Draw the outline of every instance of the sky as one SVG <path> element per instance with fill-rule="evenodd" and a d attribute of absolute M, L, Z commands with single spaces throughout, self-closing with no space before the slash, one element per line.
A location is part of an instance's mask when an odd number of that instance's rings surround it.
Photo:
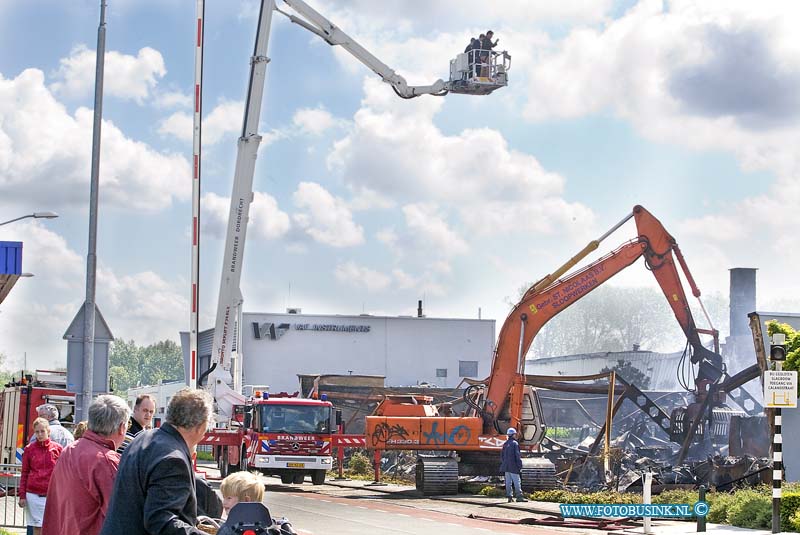
<path fill-rule="evenodd" d="M 559 2 L 444 0 L 309 0 L 314 7 L 413 84 L 426 85 L 449 74 L 449 62 L 475 36 L 491 28 L 512 58 L 508 86 L 488 96 L 451 95 L 403 100 L 353 57 L 275 13 L 271 30 L 268 71 L 260 125 L 263 138 L 257 161 L 242 284 L 245 312 L 280 312 L 295 306 L 310 314 L 414 315 L 420 298 L 429 317 L 495 318 L 498 331 L 521 287 L 545 276 L 640 205 L 652 212 L 676 239 L 703 294 L 727 294 L 729 268 L 758 267 L 758 308 L 800 312 L 800 243 L 795 220 L 800 204 L 800 92 L 799 3 L 791 1 L 685 0 L 563 0 Z M 108 0 L 99 211 L 97 303 L 115 337 L 147 344 L 177 337 L 189 325 L 192 122 L 195 3 L 188 0 Z M 23 270 L 35 275 L 21 280 L 0 307 L 0 349 L 12 367 L 45 368 L 66 365 L 65 331 L 84 300 L 98 0 L 0 2 L 0 222 L 37 211 L 57 211 L 58 220 L 27 219 L 0 227 L 0 241 L 23 241 Z M 235 158 L 259 5 L 254 0 L 206 0 L 204 60 L 200 328 L 213 326 Z M 655 287 L 655 281 L 639 261 L 608 284 Z M 637 236 L 634 225 L 627 222 L 587 262 Z"/>

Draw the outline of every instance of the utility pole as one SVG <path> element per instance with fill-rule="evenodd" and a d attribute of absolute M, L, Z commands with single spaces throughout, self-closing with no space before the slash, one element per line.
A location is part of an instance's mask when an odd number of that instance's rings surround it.
<path fill-rule="evenodd" d="M 85 312 L 84 317 L 83 364 L 83 382 L 81 394 L 80 413 L 77 420 L 84 420 L 88 418 L 88 410 L 93 394 L 93 374 L 96 308 L 95 301 L 96 279 L 96 267 L 97 223 L 101 132 L 104 64 L 106 28 L 105 20 L 106 0 L 100 0 L 100 20 L 97 40 L 93 135 L 91 170 L 89 227 L 89 234 L 87 260 Z"/>

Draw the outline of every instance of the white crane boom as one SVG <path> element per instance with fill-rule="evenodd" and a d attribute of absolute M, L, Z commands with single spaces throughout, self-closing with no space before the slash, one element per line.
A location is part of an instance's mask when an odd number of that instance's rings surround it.
<path fill-rule="evenodd" d="M 467 54 L 460 54 L 450 62 L 450 79 L 447 83 L 440 79 L 427 86 L 409 86 L 405 79 L 302 0 L 282 0 L 300 17 L 278 10 L 274 0 L 262 0 L 253 55 L 241 136 L 239 140 L 227 230 L 211 358 L 211 366 L 206 375 L 210 375 L 209 385 L 216 400 L 220 418 L 231 418 L 234 405 L 244 403 L 245 398 L 232 387 L 232 348 L 235 336 L 240 339 L 239 317 L 243 300 L 240 287 L 241 273 L 250 205 L 253 198 L 253 183 L 255 163 L 261 138 L 258 129 L 268 57 L 267 52 L 273 10 L 277 11 L 304 28 L 319 36 L 329 44 L 341 46 L 390 85 L 401 98 L 412 98 L 425 94 L 440 96 L 449 92 L 484 95 L 508 84 L 506 74 L 510 64 L 510 57 L 506 52 L 490 55 L 490 63 L 485 65 L 490 75 L 481 77 L 469 72 Z M 203 384 L 201 376 L 197 384 Z M 236 350 L 241 351 L 237 343 Z"/>

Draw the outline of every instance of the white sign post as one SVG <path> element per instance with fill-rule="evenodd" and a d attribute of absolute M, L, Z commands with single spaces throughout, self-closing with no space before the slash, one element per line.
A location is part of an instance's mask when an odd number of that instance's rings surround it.
<path fill-rule="evenodd" d="M 764 394 L 765 406 L 768 408 L 797 408 L 797 394 L 798 376 L 796 371 L 765 371 L 764 384 Z"/>

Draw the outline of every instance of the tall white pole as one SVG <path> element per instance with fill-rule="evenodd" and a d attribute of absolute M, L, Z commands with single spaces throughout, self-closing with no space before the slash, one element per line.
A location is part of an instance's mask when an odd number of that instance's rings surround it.
<path fill-rule="evenodd" d="M 106 29 L 105 20 L 106 0 L 100 0 L 100 19 L 97 42 L 93 134 L 90 189 L 89 235 L 87 259 L 86 290 L 84 317 L 83 364 L 83 386 L 81 394 L 79 421 L 87 419 L 89 406 L 91 402 L 93 393 L 93 373 L 95 330 L 95 308 L 96 272 L 97 259 L 96 258 L 100 154 L 105 44 Z"/>
<path fill-rule="evenodd" d="M 198 375 L 199 318 L 199 266 L 200 256 L 199 245 L 200 241 L 201 149 L 202 115 L 202 81 L 203 59 L 204 23 L 204 0 L 197 0 L 196 7 L 195 67 L 193 143 L 192 192 L 192 241 L 190 319 L 190 361 L 188 369 L 187 385 L 196 388 Z"/>

